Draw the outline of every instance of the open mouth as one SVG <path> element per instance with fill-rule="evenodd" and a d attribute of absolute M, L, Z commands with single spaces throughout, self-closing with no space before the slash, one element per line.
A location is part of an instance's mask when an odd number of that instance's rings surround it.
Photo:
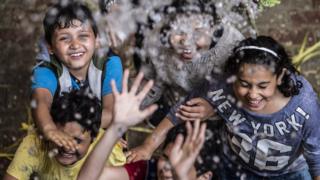
<path fill-rule="evenodd" d="M 66 158 L 70 158 L 74 157 L 75 154 L 74 153 L 70 153 L 62 152 L 61 151 L 60 156 Z"/>
<path fill-rule="evenodd" d="M 189 60 L 193 58 L 193 54 L 191 49 L 183 49 L 181 53 L 180 54 L 181 57 L 186 60 Z"/>
<path fill-rule="evenodd" d="M 259 107 L 262 100 L 248 100 L 248 104 L 250 108 L 258 108 Z"/>
<path fill-rule="evenodd" d="M 83 56 L 84 54 L 84 52 L 79 52 L 75 53 L 71 53 L 68 55 L 72 58 L 79 58 Z"/>

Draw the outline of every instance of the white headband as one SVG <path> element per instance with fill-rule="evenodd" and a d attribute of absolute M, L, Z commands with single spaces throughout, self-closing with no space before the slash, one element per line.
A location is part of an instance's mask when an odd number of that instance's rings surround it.
<path fill-rule="evenodd" d="M 280 59 L 276 52 L 273 51 L 267 48 L 255 46 L 244 46 L 239 48 L 235 51 L 237 52 L 244 49 L 252 49 L 259 50 L 267 52 Z"/>

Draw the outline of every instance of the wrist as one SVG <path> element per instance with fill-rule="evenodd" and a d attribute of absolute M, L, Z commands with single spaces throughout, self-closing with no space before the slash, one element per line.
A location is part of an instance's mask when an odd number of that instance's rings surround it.
<path fill-rule="evenodd" d="M 44 133 L 45 134 L 50 131 L 55 130 L 57 130 L 57 127 L 55 125 L 49 124 L 42 127 L 43 134 Z"/>
<path fill-rule="evenodd" d="M 107 132 L 108 131 L 114 136 L 122 137 L 122 135 L 126 132 L 128 128 L 125 126 L 121 124 L 115 123 L 111 123 L 109 127 L 107 128 Z"/>

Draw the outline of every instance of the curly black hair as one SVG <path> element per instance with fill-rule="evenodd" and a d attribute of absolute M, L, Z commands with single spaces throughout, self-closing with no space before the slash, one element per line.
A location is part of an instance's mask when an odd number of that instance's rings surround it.
<path fill-rule="evenodd" d="M 202 148 L 194 165 L 197 172 L 197 176 L 199 176 L 209 171 L 211 171 L 215 176 L 214 172 L 219 165 L 218 163 L 219 163 L 218 157 L 219 157 L 222 151 L 221 145 L 222 141 L 220 136 L 219 135 L 219 131 L 223 125 L 223 121 L 219 120 L 208 120 L 201 123 L 207 123 L 206 135 L 204 144 Z M 174 143 L 176 138 L 178 134 L 182 134 L 185 138 L 187 134 L 186 123 L 182 123 L 170 129 L 167 135 L 163 146 L 164 148 L 170 143 Z"/>
<path fill-rule="evenodd" d="M 283 76 L 281 85 L 278 86 L 278 88 L 282 94 L 286 97 L 293 96 L 299 94 L 300 88 L 302 87 L 302 83 L 296 79 L 296 75 L 299 73 L 293 65 L 291 59 L 286 52 L 283 46 L 276 41 L 272 38 L 267 36 L 259 36 L 255 38 L 250 37 L 240 42 L 238 46 L 234 48 L 233 55 L 230 56 L 225 65 L 225 72 L 231 75 L 237 75 L 239 71 L 242 64 L 246 63 L 263 65 L 273 69 L 274 73 L 278 76 L 282 73 L 283 69 L 287 69 L 287 71 Z M 248 48 L 250 49 L 240 49 L 249 46 L 255 46 L 261 48 L 265 48 L 272 51 L 277 54 L 275 56 L 271 53 L 263 50 Z"/>
<path fill-rule="evenodd" d="M 68 93 L 64 93 L 60 96 L 54 99 L 52 104 L 50 113 L 52 117 L 54 122 L 63 126 L 68 122 L 76 122 L 80 124 L 84 129 L 90 132 L 92 138 L 95 138 L 98 134 L 101 122 L 101 118 L 102 110 L 99 99 L 89 92 L 88 89 L 81 89 L 79 90 L 74 90 Z"/>

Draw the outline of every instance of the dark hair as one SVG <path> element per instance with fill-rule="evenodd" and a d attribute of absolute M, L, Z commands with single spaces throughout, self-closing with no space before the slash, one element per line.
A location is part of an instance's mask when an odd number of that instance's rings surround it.
<path fill-rule="evenodd" d="M 197 172 L 197 176 L 199 176 L 208 171 L 211 171 L 213 174 L 218 165 L 219 161 L 214 157 L 218 157 L 221 153 L 221 141 L 218 130 L 222 128 L 218 128 L 223 126 L 223 122 L 219 120 L 211 121 L 213 120 L 208 120 L 201 123 L 207 123 L 206 135 L 204 144 L 201 150 L 195 163 L 195 167 Z M 185 138 L 187 133 L 185 123 L 181 123 L 169 130 L 164 143 L 164 148 L 170 143 L 174 142 L 178 134 L 182 134 Z"/>
<path fill-rule="evenodd" d="M 82 4 L 75 2 L 70 2 L 65 5 L 59 3 L 52 6 L 51 6 L 47 12 L 43 21 L 43 25 L 45 33 L 45 39 L 51 46 L 52 36 L 56 28 L 67 28 L 73 25 L 73 20 L 78 20 L 82 22 L 80 23 L 84 23 L 87 21 L 89 22 L 93 30 L 95 37 L 98 33 L 98 29 L 95 21 L 89 8 Z"/>
<path fill-rule="evenodd" d="M 282 83 L 278 87 L 280 91 L 284 96 L 288 97 L 293 96 L 299 94 L 299 91 L 303 84 L 295 78 L 298 72 L 292 63 L 291 59 L 286 52 L 283 46 L 270 37 L 264 36 L 259 36 L 255 38 L 248 38 L 240 42 L 238 46 L 234 48 L 233 54 L 227 61 L 225 66 L 225 70 L 228 74 L 232 75 L 236 75 L 239 71 L 241 65 L 245 63 L 254 64 L 258 64 L 267 66 L 273 69 L 275 74 L 278 76 L 281 74 L 284 68 L 288 70 L 287 71 L 282 78 Z M 250 49 L 240 49 L 247 46 L 254 46 L 268 49 L 277 54 L 274 55 L 271 53 L 264 50 L 256 49 L 248 48 Z"/>
<path fill-rule="evenodd" d="M 54 122 L 63 126 L 68 122 L 76 122 L 80 124 L 84 129 L 90 132 L 92 138 L 95 138 L 98 134 L 101 122 L 101 115 L 102 111 L 101 107 L 100 102 L 93 94 L 89 93 L 88 89 L 82 89 L 78 90 L 74 90 L 68 93 L 63 93 L 63 95 L 59 97 L 55 98 L 52 104 L 50 113 L 52 117 Z"/>

